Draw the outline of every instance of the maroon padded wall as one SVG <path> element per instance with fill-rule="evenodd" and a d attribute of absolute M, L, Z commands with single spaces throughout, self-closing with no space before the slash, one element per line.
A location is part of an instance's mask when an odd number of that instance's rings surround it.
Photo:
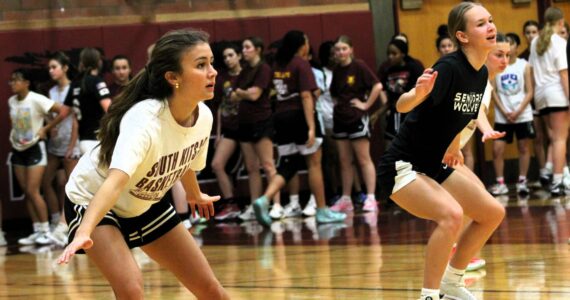
<path fill-rule="evenodd" d="M 172 29 L 190 27 L 202 29 L 210 33 L 212 41 L 229 40 L 236 40 L 249 36 L 259 36 L 264 39 L 266 46 L 282 37 L 290 29 L 300 29 L 307 33 L 312 46 L 317 50 L 322 40 L 331 40 L 342 34 L 348 34 L 353 40 L 356 56 L 364 60 L 372 69 L 376 69 L 373 38 L 372 17 L 370 12 L 354 12 L 290 16 L 266 17 L 239 19 L 161 23 L 56 29 L 10 31 L 0 32 L 0 103 L 0 191 L 0 199 L 3 203 L 3 214 L 5 220 L 26 217 L 23 202 L 9 202 L 8 171 L 5 162 L 10 149 L 8 138 L 11 125 L 9 119 L 7 101 L 11 94 L 7 83 L 11 71 L 21 65 L 4 61 L 8 56 L 21 56 L 28 51 L 42 53 L 47 50 L 53 51 L 62 49 L 66 50 L 88 46 L 103 48 L 108 59 L 118 54 L 124 54 L 132 60 L 133 69 L 136 73 L 147 61 L 147 47 L 161 35 Z"/>

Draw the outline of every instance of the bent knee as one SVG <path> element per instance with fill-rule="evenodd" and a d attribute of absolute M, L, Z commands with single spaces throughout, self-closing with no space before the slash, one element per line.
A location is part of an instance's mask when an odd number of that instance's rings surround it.
<path fill-rule="evenodd" d="M 118 300 L 119 299 L 144 299 L 144 293 L 143 282 L 142 278 L 136 278 L 124 283 L 117 284 L 117 286 L 113 286 L 113 289 Z"/>
<path fill-rule="evenodd" d="M 211 169 L 212 167 L 213 172 L 217 173 L 218 172 L 224 171 L 225 167 L 225 165 L 219 161 L 217 160 L 213 160 L 211 164 Z"/>
<path fill-rule="evenodd" d="M 462 208 L 458 205 L 454 205 L 443 210 L 443 212 L 440 219 L 436 220 L 439 226 L 449 233 L 455 235 L 457 235 L 462 228 L 463 216 L 464 213 Z"/>

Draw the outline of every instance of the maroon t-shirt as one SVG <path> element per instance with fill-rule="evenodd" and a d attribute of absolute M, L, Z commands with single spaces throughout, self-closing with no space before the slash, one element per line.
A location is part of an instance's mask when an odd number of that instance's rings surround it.
<path fill-rule="evenodd" d="M 263 121 L 268 119 L 272 114 L 269 95 L 270 91 L 271 77 L 272 79 L 271 68 L 266 63 L 262 63 L 253 68 L 248 65 L 245 66 L 235 82 L 234 89 L 239 88 L 246 90 L 251 87 L 257 87 L 262 89 L 262 94 L 256 101 L 244 100 L 240 101 L 238 117 L 239 123 L 249 124 Z"/>
<path fill-rule="evenodd" d="M 239 102 L 234 102 L 230 100 L 230 96 L 232 91 L 232 86 L 234 86 L 237 79 L 238 75 L 231 76 L 226 70 L 222 72 L 218 73 L 216 80 L 214 95 L 215 95 L 214 101 L 215 101 L 220 111 L 221 121 L 221 127 L 226 129 L 237 130 L 239 125 L 238 114 L 239 106 Z"/>
<path fill-rule="evenodd" d="M 333 72 L 333 76 L 330 90 L 331 94 L 337 101 L 334 107 L 334 122 L 351 123 L 355 122 L 368 112 L 351 106 L 350 101 L 355 98 L 365 102 L 367 95 L 375 84 L 379 82 L 375 75 L 362 60 L 354 59 L 348 66 L 337 66 Z"/>
<path fill-rule="evenodd" d="M 112 82 L 108 87 L 110 92 L 110 95 L 111 99 L 115 99 L 123 90 L 126 86 L 117 84 L 116 82 Z"/>
<path fill-rule="evenodd" d="M 308 91 L 311 92 L 318 89 L 310 64 L 306 61 L 296 55 L 288 64 L 286 67 L 274 66 L 273 75 L 273 82 L 277 95 L 276 113 L 279 113 L 294 110 L 304 110 L 300 93 Z"/>

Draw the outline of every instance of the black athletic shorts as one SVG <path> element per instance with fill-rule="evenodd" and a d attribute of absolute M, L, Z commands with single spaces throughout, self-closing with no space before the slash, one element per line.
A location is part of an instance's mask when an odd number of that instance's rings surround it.
<path fill-rule="evenodd" d="M 517 140 L 527 139 L 531 139 L 535 138 L 536 134 L 532 121 L 529 122 L 517 123 L 502 124 L 504 123 L 495 123 L 494 128 L 497 131 L 506 133 L 505 136 L 499 139 L 500 140 L 504 141 L 509 144 L 513 142 L 513 137 L 516 136 Z"/>
<path fill-rule="evenodd" d="M 138 216 L 130 218 L 122 218 L 118 216 L 112 211 L 107 212 L 103 218 L 96 226 L 110 225 L 117 227 L 123 235 L 125 241 L 129 248 L 133 248 L 143 246 L 152 242 L 164 235 L 180 223 L 180 219 L 170 202 L 166 199 L 163 199 L 152 206 L 149 210 Z M 68 242 L 72 241 L 88 206 L 86 205 L 80 205 L 72 203 L 66 196 L 64 204 L 64 210 L 66 219 L 69 227 Z M 82 249 L 76 253 L 85 253 Z"/>
<path fill-rule="evenodd" d="M 272 117 L 268 119 L 260 122 L 254 123 L 240 123 L 238 131 L 238 138 L 239 142 L 243 142 L 256 143 L 263 138 L 273 139 L 274 133 L 274 129 Z"/>
<path fill-rule="evenodd" d="M 39 166 L 47 166 L 47 155 L 45 143 L 44 141 L 39 141 L 39 142 L 27 149 L 22 151 L 19 151 L 12 148 L 11 163 L 14 166 L 32 167 Z"/>
<path fill-rule="evenodd" d="M 380 199 L 389 199 L 391 195 L 416 179 L 418 173 L 423 174 L 431 178 L 440 184 L 444 182 L 453 172 L 454 168 L 448 166 L 442 163 L 438 171 L 434 174 L 427 174 L 422 172 L 414 165 L 409 162 L 398 160 L 399 161 L 383 159 L 380 163 L 377 170 L 377 183 L 379 190 Z"/>
<path fill-rule="evenodd" d="M 368 115 L 364 115 L 359 119 L 354 122 L 350 123 L 346 123 L 336 119 L 334 119 L 333 128 L 333 139 L 346 139 L 353 140 L 363 138 L 370 138 L 369 117 Z"/>
<path fill-rule="evenodd" d="M 221 136 L 222 134 L 223 138 L 230 139 L 236 141 L 240 140 L 239 139 L 239 130 L 226 128 L 222 127 L 221 132 Z"/>

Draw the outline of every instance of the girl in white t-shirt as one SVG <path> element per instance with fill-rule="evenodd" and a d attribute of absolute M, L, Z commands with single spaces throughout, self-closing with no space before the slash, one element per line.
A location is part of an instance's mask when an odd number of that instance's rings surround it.
<path fill-rule="evenodd" d="M 209 45 L 207 33 L 200 31 L 178 30 L 169 32 L 158 40 L 147 65 L 125 88 L 115 100 L 102 120 L 98 138 L 100 145 L 84 155 L 74 170 L 66 187 L 65 213 L 70 227 L 70 243 L 59 258 L 57 263 L 67 263 L 77 251 L 84 251 L 110 283 L 117 298 L 144 298 L 142 274 L 129 248 L 139 247 L 163 267 L 169 270 L 199 299 L 230 299 L 214 275 L 206 259 L 189 232 L 185 229 L 171 204 L 161 198 L 179 178 L 182 182 L 193 214 L 197 208 L 201 216 L 209 219 L 214 213 L 213 202 L 220 198 L 201 193 L 195 173 L 205 167 L 213 116 L 203 101 L 213 98 L 216 71 L 213 67 L 213 55 Z"/>
<path fill-rule="evenodd" d="M 516 187 L 517 193 L 525 195 L 529 193 L 526 176 L 528 171 L 530 160 L 529 141 L 535 137 L 535 130 L 533 124 L 533 116 L 532 109 L 530 105 L 533 95 L 532 76 L 530 72 L 530 67 L 526 60 L 517 58 L 518 39 L 520 40 L 516 34 L 511 33 L 508 37 L 510 49 L 509 66 L 501 73 L 497 75 L 493 83 L 495 87 L 494 95 L 495 109 L 495 130 L 507 132 L 505 136 L 494 141 L 493 148 L 494 166 L 497 179 L 497 183 L 491 191 L 494 195 L 507 194 L 508 190 L 503 177 L 504 165 L 504 151 L 507 143 L 511 143 L 516 134 L 519 153 L 519 176 Z"/>
<path fill-rule="evenodd" d="M 27 237 L 19 239 L 18 243 L 23 245 L 44 244 L 50 244 L 51 242 L 47 235 L 49 231 L 48 212 L 45 201 L 40 192 L 41 181 L 47 162 L 47 157 L 44 139 L 54 125 L 53 120 L 44 126 L 44 120 L 49 113 L 59 112 L 61 105 L 40 94 L 30 91 L 31 81 L 30 73 L 24 69 L 18 69 L 13 72 L 9 84 L 14 94 L 8 101 L 12 126 L 10 134 L 10 140 L 12 148 L 11 163 L 19 185 L 25 195 L 28 211 L 33 222 L 33 233 Z"/>
<path fill-rule="evenodd" d="M 61 246 L 67 245 L 67 227 L 63 215 L 63 201 L 65 197 L 64 187 L 71 172 L 77 163 L 80 155 L 78 144 L 78 124 L 74 113 L 67 117 L 50 131 L 50 136 L 47 145 L 48 158 L 46 170 L 43 177 L 42 190 L 48 204 L 51 215 L 51 223 L 56 227 L 48 235 L 54 242 Z M 70 82 L 67 73 L 69 69 L 70 61 L 68 57 L 62 52 L 56 52 L 49 60 L 48 65 L 50 77 L 57 83 L 49 90 L 49 95 L 50 99 L 58 103 L 63 104 L 69 90 Z M 55 178 L 56 180 L 58 189 L 56 194 L 53 183 Z"/>
<path fill-rule="evenodd" d="M 534 95 L 535 107 L 546 121 L 550 134 L 550 144 L 552 148 L 553 176 L 550 192 L 554 195 L 562 195 L 570 186 L 563 185 L 563 170 L 566 163 L 566 143 L 568 135 L 569 120 L 568 113 L 568 65 L 566 55 L 566 41 L 556 34 L 564 24 L 564 17 L 562 11 L 555 7 L 549 7 L 545 13 L 545 25 L 539 36 L 532 41 L 529 61 L 535 84 Z"/>

